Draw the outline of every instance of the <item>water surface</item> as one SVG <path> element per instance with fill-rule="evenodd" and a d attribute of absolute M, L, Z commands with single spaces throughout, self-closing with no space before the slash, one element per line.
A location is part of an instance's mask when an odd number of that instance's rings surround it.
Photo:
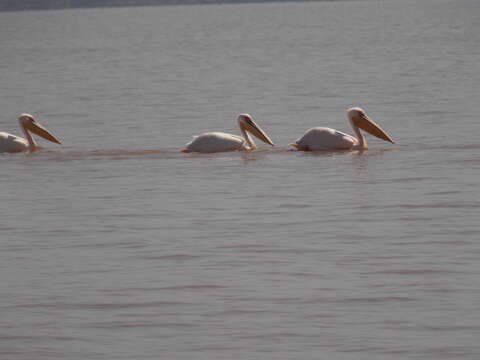
<path fill-rule="evenodd" d="M 475 0 L 355 1 L 94 9 L 0 13 L 0 80 L 1 130 L 19 134 L 15 117 L 28 111 L 65 143 L 62 147 L 42 141 L 43 150 L 34 154 L 1 155 L 0 226 L 0 358 L 15 359 L 479 359 L 480 352 L 479 179 L 480 160 L 478 108 L 480 73 L 480 5 Z M 307 153 L 288 151 L 288 145 L 312 126 L 326 126 L 350 133 L 344 109 L 359 105 L 398 142 L 394 145 L 369 137 L 370 151 L 362 153 L 345 152 Z M 204 155 L 178 153 L 193 134 L 214 130 L 238 133 L 234 119 L 241 111 L 250 113 L 279 146 L 272 148 L 262 144 L 257 152 Z"/>

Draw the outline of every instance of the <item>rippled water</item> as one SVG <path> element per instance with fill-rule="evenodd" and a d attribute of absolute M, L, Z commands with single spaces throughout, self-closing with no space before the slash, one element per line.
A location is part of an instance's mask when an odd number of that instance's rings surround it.
<path fill-rule="evenodd" d="M 62 147 L 42 141 L 43 150 L 34 154 L 1 155 L 0 222 L 0 359 L 478 359 L 480 355 L 480 294 L 479 193 L 480 153 L 478 108 L 480 75 L 480 4 L 473 0 L 355 1 L 129 8 L 0 13 L 0 80 L 1 130 L 19 134 L 15 117 L 28 111 L 65 143 Z M 350 133 L 344 109 L 359 105 L 398 142 L 394 145 L 369 137 L 369 152 L 305 153 L 288 151 L 288 145 L 311 127 L 324 125 Z M 178 153 L 191 136 L 211 129 L 238 133 L 234 119 L 239 112 L 250 112 L 278 146 L 253 152 L 200 155 Z"/>

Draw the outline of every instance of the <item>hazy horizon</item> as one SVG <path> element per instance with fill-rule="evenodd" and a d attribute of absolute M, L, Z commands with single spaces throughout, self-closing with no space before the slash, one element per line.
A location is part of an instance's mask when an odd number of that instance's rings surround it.
<path fill-rule="evenodd" d="M 20 1 L 10 0 L 0 0 L 0 11 L 42 10 L 55 9 L 82 8 L 109 7 L 144 6 L 155 6 L 181 4 L 198 4 L 221 3 L 234 3 L 265 2 L 287 2 L 318 1 L 322 2 L 326 1 L 330 2 L 335 1 L 359 1 L 357 0 L 24 0 Z"/>

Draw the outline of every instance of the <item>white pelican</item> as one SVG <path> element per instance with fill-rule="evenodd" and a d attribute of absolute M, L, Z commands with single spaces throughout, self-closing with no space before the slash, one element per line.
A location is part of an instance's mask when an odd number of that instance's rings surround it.
<path fill-rule="evenodd" d="M 13 153 L 16 152 L 32 152 L 38 149 L 38 147 L 35 141 L 29 132 L 30 131 L 39 136 L 54 143 L 60 144 L 62 143 L 47 130 L 37 122 L 35 120 L 32 115 L 22 113 L 18 119 L 19 123 L 25 137 L 25 139 L 5 132 L 0 132 L 0 153 L 5 152 Z"/>
<path fill-rule="evenodd" d="M 364 150 L 368 149 L 367 142 L 360 130 L 361 129 L 381 139 L 394 143 L 391 137 L 366 115 L 365 111 L 357 107 L 347 109 L 347 115 L 356 137 L 346 134 L 330 128 L 318 127 L 310 129 L 299 139 L 295 143 L 290 144 L 299 150 L 304 151 L 331 150 Z"/>
<path fill-rule="evenodd" d="M 193 140 L 186 144 L 186 148 L 180 151 L 185 152 L 193 152 L 208 153 L 234 151 L 249 151 L 254 150 L 257 148 L 253 140 L 247 132 L 249 132 L 264 142 L 274 146 L 274 144 L 265 132 L 255 123 L 250 115 L 246 114 L 240 114 L 237 119 L 242 136 L 239 136 L 221 132 L 208 132 L 197 136 L 193 136 Z"/>

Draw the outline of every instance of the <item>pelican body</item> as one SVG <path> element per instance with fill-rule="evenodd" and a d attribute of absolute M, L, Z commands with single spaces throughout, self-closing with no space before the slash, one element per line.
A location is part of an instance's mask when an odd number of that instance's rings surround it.
<path fill-rule="evenodd" d="M 20 137 L 4 132 L 0 132 L 0 153 L 32 152 L 37 150 L 39 148 L 35 141 L 30 133 L 31 132 L 45 139 L 58 144 L 62 143 L 46 129 L 35 120 L 32 115 L 26 114 L 21 114 L 18 120 L 25 138 Z"/>
<path fill-rule="evenodd" d="M 337 150 L 364 150 L 368 149 L 367 141 L 359 129 L 361 129 L 383 140 L 394 143 L 391 137 L 366 115 L 365 111 L 361 108 L 355 107 L 347 110 L 347 116 L 355 134 L 355 137 L 330 128 L 320 127 L 309 129 L 304 135 L 291 145 L 301 151 Z"/>
<path fill-rule="evenodd" d="M 194 136 L 192 141 L 186 144 L 186 148 L 181 152 L 190 152 L 209 153 L 235 151 L 251 151 L 257 148 L 253 140 L 248 133 L 250 133 L 267 144 L 274 146 L 274 144 L 265 132 L 255 123 L 250 115 L 246 114 L 240 114 L 237 119 L 237 120 L 242 136 L 239 136 L 222 132 L 209 132 Z"/>

